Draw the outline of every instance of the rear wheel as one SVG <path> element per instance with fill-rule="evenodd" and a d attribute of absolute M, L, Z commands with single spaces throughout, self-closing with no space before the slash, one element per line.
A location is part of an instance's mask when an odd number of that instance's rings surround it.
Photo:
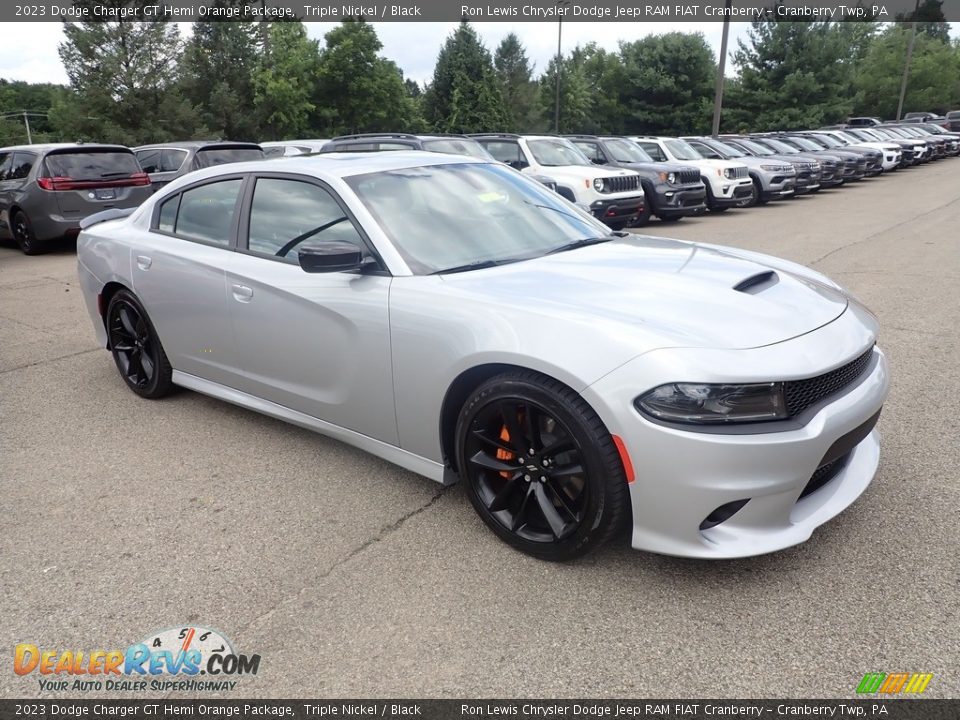
<path fill-rule="evenodd" d="M 529 371 L 516 371 L 497 376 L 482 384 L 465 403 L 458 418 L 456 455 L 460 473 L 466 482 L 468 497 L 481 518 L 499 537 L 518 550 L 542 559 L 554 561 L 568 560 L 591 551 L 609 539 L 628 515 L 628 488 L 619 454 L 604 424 L 582 397 L 561 383 Z"/>
<path fill-rule="evenodd" d="M 13 236 L 22 252 L 27 255 L 35 255 L 41 253 L 44 249 L 42 244 L 37 240 L 32 228 L 30 221 L 23 211 L 17 211 L 13 218 Z"/>
<path fill-rule="evenodd" d="M 112 298 L 108 306 L 106 323 L 109 343 L 117 368 L 129 388 L 142 397 L 150 399 L 161 398 L 172 390 L 172 369 L 155 330 L 139 300 L 130 291 L 120 290 Z"/>

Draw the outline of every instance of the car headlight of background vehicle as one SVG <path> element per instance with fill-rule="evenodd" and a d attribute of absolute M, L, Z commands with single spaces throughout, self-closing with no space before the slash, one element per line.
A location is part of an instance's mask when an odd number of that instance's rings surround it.
<path fill-rule="evenodd" d="M 727 168 L 723 170 L 723 176 L 728 179 L 733 179 L 734 175 L 733 169 L 731 168 Z"/>
<path fill-rule="evenodd" d="M 676 174 L 673 172 L 660 172 L 659 175 L 660 180 L 666 182 L 670 184 L 676 184 Z"/>
<path fill-rule="evenodd" d="M 771 172 L 782 172 L 786 169 L 781 165 L 765 164 L 761 165 L 761 169 Z"/>
<path fill-rule="evenodd" d="M 633 404 L 643 413 L 663 421 L 692 424 L 717 424 L 782 420 L 788 417 L 782 383 L 776 382 L 745 384 L 707 384 L 683 382 L 664 384 L 636 398 Z"/>
<path fill-rule="evenodd" d="M 820 170 L 821 168 L 821 164 L 819 161 L 815 161 L 812 165 L 813 170 Z"/>
<path fill-rule="evenodd" d="M 604 192 L 604 178 L 595 178 L 593 181 L 593 186 L 596 191 L 600 192 Z"/>

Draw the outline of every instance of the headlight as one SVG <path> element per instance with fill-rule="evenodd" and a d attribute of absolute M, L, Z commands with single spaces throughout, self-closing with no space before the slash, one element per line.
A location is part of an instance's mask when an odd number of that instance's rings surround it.
<path fill-rule="evenodd" d="M 716 424 L 781 420 L 788 418 L 782 383 L 771 382 L 751 384 L 719 384 L 669 383 L 658 387 L 637 398 L 634 402 L 638 410 L 663 421 L 693 424 Z"/>
<path fill-rule="evenodd" d="M 667 182 L 671 184 L 675 184 L 676 182 L 676 174 L 672 172 L 671 172 L 669 173 L 668 173 L 666 178 Z"/>
<path fill-rule="evenodd" d="M 766 165 L 761 165 L 761 169 L 772 172 L 783 172 L 784 170 L 783 166 L 777 165 L 770 165 L 764 164 Z"/>
<path fill-rule="evenodd" d="M 728 179 L 733 179 L 734 175 L 733 169 L 729 168 L 725 168 L 723 172 L 724 177 Z"/>
<path fill-rule="evenodd" d="M 593 186 L 595 190 L 599 192 L 603 192 L 604 188 L 604 178 L 595 178 L 593 181 Z"/>
<path fill-rule="evenodd" d="M 821 168 L 821 164 L 819 161 L 815 161 L 812 165 L 813 170 L 820 170 Z"/>

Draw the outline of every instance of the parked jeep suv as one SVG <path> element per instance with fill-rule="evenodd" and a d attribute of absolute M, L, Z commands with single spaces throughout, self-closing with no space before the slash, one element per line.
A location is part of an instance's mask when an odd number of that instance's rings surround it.
<path fill-rule="evenodd" d="M 787 161 L 766 159 L 749 155 L 742 150 L 711 137 L 684 137 L 686 141 L 705 158 L 735 161 L 744 164 L 748 167 L 749 175 L 754 185 L 756 203 L 763 204 L 772 200 L 789 198 L 795 194 L 796 178 L 797 173 L 793 164 Z"/>
<path fill-rule="evenodd" d="M 259 145 L 252 143 L 220 141 L 184 141 L 140 146 L 133 149 L 143 169 L 149 176 L 154 190 L 193 170 L 224 164 L 265 158 L 265 154 Z"/>
<path fill-rule="evenodd" d="M 683 165 L 656 162 L 635 143 L 624 137 L 585 135 L 568 135 L 568 139 L 576 145 L 594 164 L 618 167 L 638 172 L 646 199 L 646 209 L 638 225 L 645 224 L 652 213 L 666 221 L 671 221 L 700 212 L 705 208 L 705 189 L 698 170 Z"/>
<path fill-rule="evenodd" d="M 637 224 L 645 213 L 645 199 L 639 175 L 635 172 L 617 168 L 596 166 L 574 145 L 567 139 L 555 136 L 521 135 L 502 133 L 471 135 L 497 160 L 503 162 L 528 175 L 546 175 L 556 182 L 558 193 L 571 201 L 587 207 L 592 214 L 612 228 L 617 229 Z"/>
<path fill-rule="evenodd" d="M 0 237 L 14 239 L 25 254 L 32 255 L 43 251 L 50 242 L 65 237 L 74 237 L 79 233 L 81 220 L 89 215 L 111 208 L 134 208 L 151 195 L 149 178 L 142 170 L 131 150 L 123 146 L 83 144 L 48 144 L 0 148 Z"/>
<path fill-rule="evenodd" d="M 677 138 L 650 136 L 630 137 L 655 161 L 679 163 L 698 170 L 706 190 L 706 203 L 711 212 L 723 212 L 732 207 L 740 206 L 752 199 L 754 192 L 753 184 L 748 172 L 748 168 L 742 163 L 705 158 L 684 141 Z"/>

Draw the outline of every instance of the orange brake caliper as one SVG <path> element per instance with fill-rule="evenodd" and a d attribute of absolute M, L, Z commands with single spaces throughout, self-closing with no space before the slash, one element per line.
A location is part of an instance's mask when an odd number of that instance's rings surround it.
<path fill-rule="evenodd" d="M 498 449 L 496 453 L 496 458 L 499 460 L 514 460 L 515 454 L 506 450 Z M 505 442 L 510 442 L 510 436 L 507 427 L 503 425 L 500 435 L 500 439 Z M 511 475 L 511 473 L 507 471 L 499 471 L 502 478 L 509 479 Z"/>

